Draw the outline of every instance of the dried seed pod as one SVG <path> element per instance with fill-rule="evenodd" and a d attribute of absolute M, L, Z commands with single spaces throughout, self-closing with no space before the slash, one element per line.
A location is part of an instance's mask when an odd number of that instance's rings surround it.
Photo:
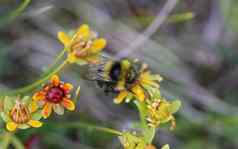
<path fill-rule="evenodd" d="M 17 100 L 15 105 L 10 112 L 10 116 L 13 121 L 18 124 L 20 124 L 27 123 L 30 119 L 31 118 L 29 109 L 28 108 L 28 107 L 19 101 L 18 102 Z"/>

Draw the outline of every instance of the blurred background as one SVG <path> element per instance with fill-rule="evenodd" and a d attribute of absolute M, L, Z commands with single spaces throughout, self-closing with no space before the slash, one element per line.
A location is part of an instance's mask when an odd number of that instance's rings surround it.
<path fill-rule="evenodd" d="M 238 84 L 237 78 L 238 74 L 238 0 L 185 0 L 181 1 L 171 0 L 41 0 L 32 0 L 22 14 L 10 21 L 6 21 L 6 16 L 18 7 L 24 1 L 20 0 L 0 0 L 0 85 L 2 89 L 7 88 L 11 89 L 21 87 L 30 83 L 39 78 L 45 67 L 50 65 L 63 47 L 57 39 L 57 31 L 70 31 L 77 28 L 81 23 L 87 23 L 102 37 L 107 38 L 108 44 L 105 51 L 117 57 L 124 56 L 137 58 L 149 64 L 153 72 L 160 74 L 165 78 L 161 85 L 162 94 L 170 99 L 178 98 L 182 100 L 183 106 L 176 116 L 177 122 L 177 128 L 172 132 L 166 127 L 159 129 L 154 143 L 158 148 L 162 145 L 168 143 L 172 149 L 221 149 L 225 148 L 238 149 L 238 94 L 237 90 Z M 79 128 L 59 127 L 63 123 L 67 123 L 80 121 L 104 125 L 123 130 L 130 128 L 130 123 L 138 119 L 138 114 L 133 107 L 124 104 L 120 105 L 113 104 L 111 95 L 106 96 L 94 83 L 80 78 L 80 68 L 75 65 L 66 68 L 61 75 L 63 80 L 71 82 L 77 87 L 80 83 L 81 89 L 80 101 L 76 113 L 67 113 L 63 116 L 54 116 L 47 120 L 50 124 L 38 129 L 29 129 L 25 131 L 19 131 L 17 134 L 24 143 L 29 145 L 31 149 L 64 149 L 68 148 L 73 149 L 79 148 L 86 149 L 116 149 L 121 147 L 117 138 L 108 134 Z M 167 12 L 162 10 L 168 10 L 170 15 L 187 14 L 188 19 L 181 19 L 174 17 L 169 17 L 163 20 Z"/>

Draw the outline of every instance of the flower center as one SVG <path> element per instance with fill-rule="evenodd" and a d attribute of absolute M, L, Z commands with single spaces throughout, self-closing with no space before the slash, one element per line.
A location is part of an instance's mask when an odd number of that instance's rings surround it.
<path fill-rule="evenodd" d="M 30 119 L 30 112 L 29 110 L 24 104 L 20 103 L 16 103 L 16 104 L 12 109 L 10 112 L 10 116 L 12 120 L 18 124 L 22 124 L 27 123 Z"/>
<path fill-rule="evenodd" d="M 65 96 L 63 90 L 58 87 L 53 87 L 48 91 L 47 96 L 47 98 L 46 99 L 51 102 L 56 103 L 60 103 L 58 102 L 62 101 L 63 97 Z"/>

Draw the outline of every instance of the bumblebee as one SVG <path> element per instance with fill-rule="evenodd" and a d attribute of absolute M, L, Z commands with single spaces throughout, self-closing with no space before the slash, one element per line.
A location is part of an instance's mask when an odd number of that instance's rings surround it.
<path fill-rule="evenodd" d="M 104 89 L 105 93 L 114 92 L 118 92 L 125 89 L 129 89 L 131 86 L 137 79 L 140 74 L 142 66 L 142 65 L 143 64 L 136 60 L 132 60 L 125 58 L 124 58 L 120 60 L 114 60 L 107 58 L 102 60 L 100 64 L 94 65 L 89 66 L 89 70 L 88 74 L 92 74 L 88 77 L 97 82 L 98 86 Z"/>

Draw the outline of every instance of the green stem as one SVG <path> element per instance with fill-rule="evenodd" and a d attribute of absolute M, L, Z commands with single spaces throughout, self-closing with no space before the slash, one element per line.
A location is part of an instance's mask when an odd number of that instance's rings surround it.
<path fill-rule="evenodd" d="M 16 148 L 14 149 L 25 149 L 24 145 L 22 143 L 16 136 L 12 136 L 11 141 L 12 141 L 12 145 Z"/>
<path fill-rule="evenodd" d="M 54 69 L 63 57 L 66 51 L 66 49 L 65 49 L 61 50 L 61 51 L 56 57 L 53 63 L 53 64 L 50 65 L 49 68 L 48 67 L 42 75 L 42 77 L 46 76 L 47 75 L 53 70 L 54 70 Z"/>
<path fill-rule="evenodd" d="M 14 90 L 10 91 L 5 91 L 0 93 L 1 96 L 12 95 L 16 95 L 25 93 L 34 89 L 49 79 L 50 79 L 51 76 L 59 72 L 68 62 L 66 59 L 65 61 L 56 68 L 51 72 L 41 79 L 35 82 L 34 83 L 19 89 Z"/>
<path fill-rule="evenodd" d="M 151 144 L 154 138 L 156 131 L 156 129 L 155 128 L 151 128 L 147 125 L 146 118 L 146 104 L 143 102 L 135 101 L 135 103 L 139 112 L 140 117 L 141 127 L 143 129 L 144 139 L 146 143 Z"/>
<path fill-rule="evenodd" d="M 62 51 L 61 49 L 61 51 L 56 57 L 53 64 L 52 65 L 52 66 L 56 65 L 59 61 L 64 55 L 66 51 L 65 47 Z"/>
<path fill-rule="evenodd" d="M 146 117 L 146 110 L 145 106 L 146 106 L 144 102 L 135 101 L 135 103 L 138 109 L 140 118 L 141 126 L 143 128 L 147 128 Z"/>
<path fill-rule="evenodd" d="M 91 124 L 79 122 L 74 122 L 70 123 L 64 123 L 61 125 L 58 126 L 63 127 L 68 127 L 73 128 L 71 127 L 75 128 L 79 128 L 78 127 L 91 129 L 100 131 L 108 133 L 119 136 L 123 135 L 122 134 L 122 132 L 116 130 L 111 128 L 104 127 L 98 126 Z"/>
<path fill-rule="evenodd" d="M 16 18 L 18 16 L 26 9 L 29 4 L 30 4 L 31 0 L 23 0 L 23 1 L 19 6 L 19 7 L 6 16 L 5 16 L 1 18 L 0 17 L 1 23 L 0 21 L 1 25 L 0 23 L 0 28 L 4 26 L 6 24 L 10 22 Z"/>
<path fill-rule="evenodd" d="M 11 142 L 11 140 L 12 134 L 8 132 L 6 132 L 4 136 L 2 144 L 1 143 L 1 148 L 4 149 L 8 149 L 8 147 Z"/>
<path fill-rule="evenodd" d="M 64 55 L 66 51 L 66 48 L 65 48 L 57 55 L 56 59 L 55 59 L 53 64 L 51 65 L 53 66 L 57 64 L 61 59 Z"/>

